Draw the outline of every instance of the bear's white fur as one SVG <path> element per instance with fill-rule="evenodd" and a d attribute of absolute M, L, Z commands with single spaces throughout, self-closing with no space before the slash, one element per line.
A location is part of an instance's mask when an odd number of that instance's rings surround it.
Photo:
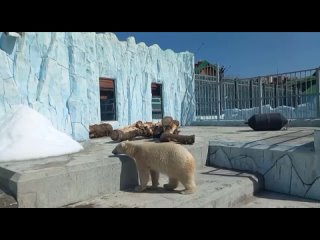
<path fill-rule="evenodd" d="M 196 191 L 195 174 L 196 165 L 195 160 L 191 153 L 183 146 L 171 142 L 165 143 L 155 143 L 145 142 L 141 143 L 125 141 L 118 144 L 112 152 L 114 154 L 126 154 L 135 160 L 139 175 L 141 185 L 136 188 L 137 191 L 141 191 L 145 190 L 149 181 L 149 176 L 151 173 L 152 187 L 156 188 L 159 184 L 159 173 L 166 174 L 169 178 L 169 184 L 164 184 L 164 188 L 171 191 L 177 187 L 179 181 L 183 184 L 185 188 L 181 193 L 184 194 L 189 194 Z"/>

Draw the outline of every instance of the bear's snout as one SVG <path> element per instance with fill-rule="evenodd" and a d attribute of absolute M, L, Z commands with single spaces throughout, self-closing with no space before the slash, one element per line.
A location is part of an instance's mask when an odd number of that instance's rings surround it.
<path fill-rule="evenodd" d="M 112 154 L 117 154 L 117 152 L 115 148 L 112 152 Z"/>

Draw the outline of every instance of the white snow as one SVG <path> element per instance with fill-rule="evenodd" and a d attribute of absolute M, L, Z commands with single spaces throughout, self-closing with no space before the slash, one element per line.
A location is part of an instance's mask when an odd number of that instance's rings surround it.
<path fill-rule="evenodd" d="M 39 113 L 25 105 L 19 105 L 14 108 L 10 114 L 6 114 L 5 118 L 0 120 L 0 161 L 24 160 L 42 158 L 52 156 L 56 156 L 78 152 L 84 148 L 81 145 L 66 134 L 55 129 L 49 120 Z"/>

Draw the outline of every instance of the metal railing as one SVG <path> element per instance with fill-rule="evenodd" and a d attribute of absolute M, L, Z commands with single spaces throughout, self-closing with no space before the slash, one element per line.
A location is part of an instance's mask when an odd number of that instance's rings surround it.
<path fill-rule="evenodd" d="M 309 119 L 320 118 L 320 76 L 319 72 L 320 68 L 299 71 L 242 79 L 220 79 L 219 74 L 216 76 L 210 76 L 195 74 L 196 119 L 199 120 L 246 120 L 256 113 L 262 113 L 279 112 L 289 119 Z"/>

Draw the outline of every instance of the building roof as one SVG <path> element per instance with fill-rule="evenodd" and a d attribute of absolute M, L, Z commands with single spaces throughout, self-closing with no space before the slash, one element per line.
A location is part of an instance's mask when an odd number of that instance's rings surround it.
<path fill-rule="evenodd" d="M 205 68 L 208 67 L 216 68 L 216 65 L 212 64 L 205 60 L 203 61 L 199 61 L 199 62 L 195 64 L 195 73 L 198 74 Z"/>

